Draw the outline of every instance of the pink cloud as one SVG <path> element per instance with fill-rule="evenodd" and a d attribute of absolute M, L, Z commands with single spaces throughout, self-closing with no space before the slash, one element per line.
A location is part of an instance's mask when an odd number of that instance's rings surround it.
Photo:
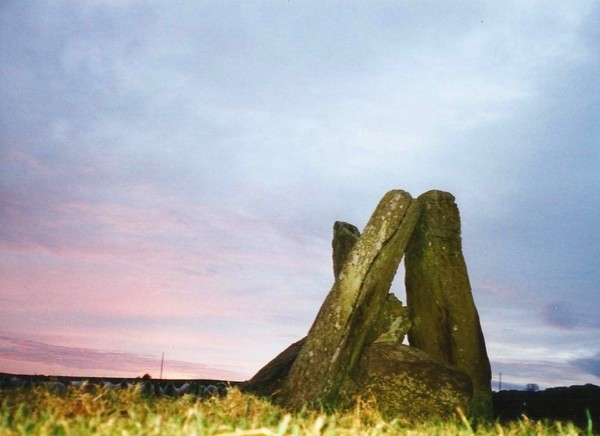
<path fill-rule="evenodd" d="M 93 265 L 65 262 L 42 264 L 30 260 L 29 263 L 17 263 L 4 266 L 0 285 L 3 289 L 2 297 L 14 302 L 3 308 L 15 311 L 35 313 L 39 315 L 54 313 L 58 317 L 60 313 L 74 312 L 83 314 L 154 316 L 180 316 L 233 313 L 243 311 L 243 302 L 239 300 L 231 300 L 229 295 L 217 292 L 221 287 L 218 277 L 200 277 L 185 275 L 169 270 L 157 270 L 150 276 L 147 272 L 133 269 L 128 271 L 127 265 L 122 266 L 109 264 Z"/>
<path fill-rule="evenodd" d="M 540 316 L 544 324 L 562 330 L 595 330 L 600 329 L 600 321 L 598 318 L 598 314 L 584 305 L 574 303 L 567 301 L 554 301 L 544 305 L 541 309 Z"/>
<path fill-rule="evenodd" d="M 304 324 L 298 320 L 297 311 L 311 313 L 299 335 L 306 332 L 321 301 L 311 301 L 312 276 L 326 276 L 324 284 L 316 288 L 324 296 L 332 282 L 329 242 L 307 239 L 283 230 L 280 223 L 209 204 L 187 205 L 183 199 L 171 198 L 167 202 L 152 187 L 138 186 L 130 203 L 81 201 L 68 198 L 49 199 L 38 193 L 23 203 L 16 195 L 10 202 L 13 212 L 4 230 L 9 237 L 0 240 L 4 260 L 0 276 L 3 304 L 0 310 L 0 327 L 30 338 L 45 333 L 47 338 L 61 338 L 53 345 L 90 349 L 122 349 L 141 354 L 175 347 L 173 358 L 183 362 L 199 356 L 208 364 L 242 361 L 243 374 L 249 375 L 297 337 L 288 324 Z M 292 308 L 281 307 L 281 299 L 300 289 Z M 272 325 L 286 324 L 274 334 Z M 223 327 L 220 331 L 210 325 Z"/>
<path fill-rule="evenodd" d="M 30 373 L 41 373 L 49 375 L 99 376 L 137 377 L 149 372 L 155 379 L 159 377 L 160 361 L 161 357 L 118 352 L 112 352 L 86 348 L 60 346 L 29 340 L 4 336 L 0 336 L 0 368 L 3 372 L 22 373 L 24 368 L 29 368 Z M 244 379 L 242 375 L 230 369 L 206 366 L 198 363 L 165 359 L 163 378 L 170 378 L 219 379 L 233 381 L 238 381 Z M 34 367 L 36 372 L 31 372 Z"/>
<path fill-rule="evenodd" d="M 31 154 L 16 148 L 12 147 L 7 149 L 4 157 L 10 164 L 19 165 L 26 168 L 29 171 L 38 176 L 47 177 L 53 175 L 54 171 L 40 160 Z"/>
<path fill-rule="evenodd" d="M 82 221 L 95 225 L 111 227 L 115 232 L 122 233 L 142 234 L 142 235 L 173 232 L 191 234 L 191 229 L 187 228 L 181 218 L 174 210 L 158 206 L 141 208 L 117 203 L 98 203 L 66 202 L 56 206 L 56 211 L 65 217 L 74 217 L 73 220 Z"/>
<path fill-rule="evenodd" d="M 475 283 L 473 287 L 479 290 L 487 292 L 500 297 L 508 297 L 513 296 L 518 292 L 514 289 L 502 283 L 496 282 L 483 281 L 479 281 Z"/>
<path fill-rule="evenodd" d="M 80 203 L 68 203 L 54 207 L 52 225 L 45 222 L 32 223 L 31 228 L 37 228 L 40 236 L 26 235 L 20 243 L 0 242 L 5 252 L 40 253 L 45 246 L 50 253 L 74 258 L 78 260 L 107 261 L 130 265 L 135 269 L 152 274 L 152 282 L 161 282 L 160 275 L 169 277 L 161 285 L 172 287 L 174 281 L 191 283 L 189 277 L 175 277 L 174 271 L 188 275 L 202 276 L 204 280 L 224 275 L 215 272 L 244 268 L 260 270 L 271 266 L 297 275 L 299 270 L 312 271 L 321 268 L 325 270 L 329 269 L 328 252 L 323 263 L 316 255 L 321 246 L 299 244 L 287 235 L 277 230 L 273 224 L 254 219 L 246 220 L 226 211 L 216 211 L 198 206 L 180 214 L 169 211 L 137 211 L 133 207 L 117 205 L 96 205 Z M 214 287 L 215 283 L 200 283 L 204 287 Z M 29 218 L 16 216 L 11 221 L 25 220 Z"/>

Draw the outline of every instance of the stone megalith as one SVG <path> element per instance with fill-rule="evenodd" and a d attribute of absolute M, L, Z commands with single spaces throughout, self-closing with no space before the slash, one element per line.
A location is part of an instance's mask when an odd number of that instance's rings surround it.
<path fill-rule="evenodd" d="M 360 236 L 360 231 L 354 225 L 344 222 L 336 221 L 333 228 L 332 251 L 334 278 L 337 279 L 348 256 L 352 248 Z"/>
<path fill-rule="evenodd" d="M 292 344 L 269 362 L 255 374 L 252 378 L 241 385 L 242 390 L 269 397 L 277 395 L 289 373 L 291 367 L 296 359 L 298 354 L 306 341 L 306 336 L 300 340 Z"/>
<path fill-rule="evenodd" d="M 367 343 L 388 342 L 402 344 L 411 326 L 410 318 L 408 308 L 392 293 L 388 293 L 383 305 L 366 341 Z"/>
<path fill-rule="evenodd" d="M 362 234 L 353 246 L 319 312 L 277 398 L 284 406 L 298 409 L 304 406 L 333 405 L 344 399 L 345 393 L 354 389 L 350 377 L 361 356 L 363 348 L 379 316 L 380 311 L 386 301 L 390 287 L 405 249 L 419 215 L 419 204 L 404 190 L 392 190 L 384 196 L 371 217 Z"/>
<path fill-rule="evenodd" d="M 410 322 L 407 307 L 391 292 L 387 297 L 367 340 L 367 342 L 384 341 L 390 341 L 402 343 L 410 327 Z M 353 225 L 345 222 L 335 221 L 333 230 L 332 249 L 334 276 L 336 281 L 348 256 L 352 248 L 360 236 L 360 231 Z"/>
<path fill-rule="evenodd" d="M 457 409 L 461 409 L 464 413 L 469 414 L 469 406 L 472 396 L 472 383 L 470 378 L 465 372 L 433 358 L 423 351 L 409 346 L 392 342 L 374 342 L 364 348 L 358 367 L 352 377 L 355 391 L 350 391 L 349 395 L 358 395 L 366 399 L 375 399 L 378 411 L 391 418 L 398 418 L 411 423 L 421 422 L 436 418 L 447 419 L 457 416 Z"/>
<path fill-rule="evenodd" d="M 407 300 L 412 326 L 408 335 L 410 345 L 424 351 L 434 358 L 466 372 L 471 377 L 473 386 L 473 399 L 471 405 L 471 414 L 476 417 L 492 418 L 491 385 L 491 370 L 478 314 L 473 298 L 464 258 L 462 252 L 460 216 L 454 197 L 448 193 L 440 191 L 428 191 L 416 199 L 421 205 L 421 214 L 406 250 L 405 259 L 405 281 Z"/>
<path fill-rule="evenodd" d="M 472 383 L 470 378 L 465 372 L 433 358 L 421 350 L 405 345 L 393 340 L 389 341 L 380 339 L 365 345 L 358 364 L 351 376 L 352 384 L 347 384 L 347 398 L 360 397 L 369 400 L 374 399 L 379 411 L 389 418 L 399 418 L 407 422 L 414 423 L 436 418 L 442 419 L 456 417 L 456 409 L 461 409 L 464 413 L 468 413 L 472 396 Z M 241 390 L 275 399 L 289 373 L 290 369 L 305 341 L 306 337 L 287 348 L 264 367 L 250 380 L 241 385 Z"/>
<path fill-rule="evenodd" d="M 277 395 L 289 373 L 290 369 L 302 347 L 306 341 L 305 337 L 291 345 L 275 357 L 262 368 L 249 380 L 242 384 L 242 388 L 246 391 L 269 397 Z M 402 304 L 394 294 L 389 293 L 384 304 L 367 340 L 368 343 L 375 342 L 389 342 L 402 343 L 410 327 L 410 322 L 407 307 Z M 360 236 L 359 230 L 351 224 L 344 222 L 336 221 L 333 227 L 332 250 L 334 278 L 337 278 L 352 248 Z"/>

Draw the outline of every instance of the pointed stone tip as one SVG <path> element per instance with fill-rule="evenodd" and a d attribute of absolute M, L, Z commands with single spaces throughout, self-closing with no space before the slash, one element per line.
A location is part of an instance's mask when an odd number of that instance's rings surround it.
<path fill-rule="evenodd" d="M 345 230 L 349 231 L 354 234 L 360 234 L 360 232 L 357 227 L 349 223 L 341 221 L 335 221 L 334 224 L 334 231 L 341 231 Z"/>

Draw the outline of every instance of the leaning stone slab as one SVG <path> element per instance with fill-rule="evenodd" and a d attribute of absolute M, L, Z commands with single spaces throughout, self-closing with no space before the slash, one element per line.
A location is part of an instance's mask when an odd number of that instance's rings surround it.
<path fill-rule="evenodd" d="M 491 394 L 491 370 L 477 310 L 473 298 L 466 266 L 462 251 L 460 216 L 454 197 L 450 193 L 439 191 L 429 191 L 418 197 L 421 208 L 421 214 L 406 250 L 405 265 L 406 270 L 405 279 L 407 302 L 413 325 L 408 335 L 410 345 L 422 350 L 439 360 L 466 372 L 472 378 L 474 393 L 471 410 L 474 417 L 491 418 L 492 411 Z"/>
<path fill-rule="evenodd" d="M 304 406 L 332 405 L 340 399 L 340 393 L 352 387 L 351 375 L 361 356 L 363 348 L 386 300 L 393 278 L 419 215 L 419 206 L 406 191 L 395 190 L 389 192 L 383 197 L 357 242 L 353 246 L 331 290 L 325 300 L 310 330 L 306 341 L 293 365 L 277 399 L 283 406 L 300 409 Z"/>
<path fill-rule="evenodd" d="M 437 418 L 442 419 L 457 417 L 457 408 L 468 414 L 472 391 L 471 379 L 466 373 L 433 358 L 421 350 L 405 345 L 389 342 L 378 342 L 365 347 L 358 366 L 358 370 L 353 376 L 355 391 L 348 392 L 350 398 L 360 395 L 364 399 L 374 398 L 378 410 L 385 416 L 402 419 L 412 423 L 422 422 Z"/>
<path fill-rule="evenodd" d="M 275 357 L 262 368 L 248 381 L 242 385 L 242 389 L 257 394 L 270 397 L 279 393 L 283 384 L 289 373 L 290 369 L 302 347 L 306 341 L 305 337 L 291 345 Z M 334 275 L 334 279 L 337 279 L 346 260 L 352 248 L 360 236 L 360 232 L 356 226 L 342 221 L 336 221 L 333 226 L 332 249 L 332 255 Z"/>
<path fill-rule="evenodd" d="M 306 341 L 306 336 L 304 338 L 292 344 L 273 359 L 262 368 L 248 381 L 241 385 L 242 390 L 254 393 L 263 396 L 270 397 L 278 394 L 288 374 L 302 347 Z"/>
<path fill-rule="evenodd" d="M 281 389 L 298 354 L 306 341 L 306 336 L 287 348 L 269 362 L 262 368 L 248 381 L 241 386 L 243 390 L 267 397 L 276 396 Z M 402 343 L 411 325 L 409 319 L 408 310 L 393 293 L 389 293 L 379 316 L 366 342 L 382 342 L 387 341 Z M 338 277 L 349 253 L 360 236 L 359 230 L 351 224 L 344 222 L 336 221 L 333 227 L 332 250 L 334 277 Z"/>
<path fill-rule="evenodd" d="M 307 338 L 305 337 L 291 345 L 275 357 L 262 368 L 249 380 L 241 385 L 242 390 L 267 397 L 274 397 L 279 393 L 289 373 L 291 368 Z M 410 328 L 411 324 L 408 315 L 408 309 L 397 298 L 394 294 L 390 293 L 387 297 L 385 304 L 381 310 L 379 318 L 367 340 L 367 346 L 370 342 L 401 344 Z"/>
<path fill-rule="evenodd" d="M 407 307 L 391 292 L 387 297 L 383 307 L 380 310 L 380 314 L 373 327 L 367 342 L 382 341 L 393 341 L 402 343 L 410 327 L 410 321 Z M 360 232 L 354 225 L 344 222 L 336 221 L 333 228 L 332 251 L 334 274 L 334 278 L 337 279 L 348 256 L 351 250 L 360 236 Z"/>

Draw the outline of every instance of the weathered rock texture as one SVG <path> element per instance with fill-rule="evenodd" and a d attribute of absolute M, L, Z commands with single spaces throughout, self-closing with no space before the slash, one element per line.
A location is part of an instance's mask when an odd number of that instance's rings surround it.
<path fill-rule="evenodd" d="M 419 206 L 407 192 L 395 190 L 387 193 L 380 202 L 360 237 L 351 250 L 331 290 L 325 300 L 310 330 L 306 341 L 294 363 L 278 397 L 278 401 L 289 408 L 300 408 L 307 405 L 334 404 L 342 400 L 339 395 L 353 386 L 350 377 L 360 358 L 362 350 L 383 306 L 398 266 L 419 215 Z"/>
<path fill-rule="evenodd" d="M 306 341 L 306 337 L 291 345 L 278 355 L 261 369 L 257 373 L 253 378 L 242 385 L 242 389 L 265 396 L 273 396 L 278 394 L 300 350 Z M 377 342 L 385 342 L 402 343 L 411 325 L 407 307 L 402 304 L 395 295 L 390 293 L 387 297 L 366 343 Z M 334 222 L 332 244 L 334 275 L 337 278 L 352 248 L 360 236 L 359 230 L 351 224 L 338 221 Z"/>
<path fill-rule="evenodd" d="M 411 325 L 408 308 L 402 304 L 402 303 L 393 293 L 389 293 L 384 303 L 367 339 L 366 343 L 379 342 L 391 342 L 401 344 L 410 329 Z"/>
<path fill-rule="evenodd" d="M 491 371 L 477 310 L 472 295 L 466 266 L 462 252 L 460 216 L 453 195 L 439 191 L 430 191 L 418 197 L 422 212 L 406 251 L 405 264 L 406 271 L 405 280 L 408 307 L 413 325 L 408 335 L 410 345 L 424 351 L 434 358 L 466 372 L 472 379 L 474 393 L 470 412 L 477 417 L 488 418 L 492 417 Z"/>
<path fill-rule="evenodd" d="M 334 284 L 306 337 L 287 348 L 241 387 L 246 390 L 271 397 L 284 406 L 295 409 L 314 406 L 349 406 L 356 396 L 373 398 L 382 413 L 411 421 L 453 416 L 458 408 L 477 417 L 491 418 L 491 373 L 477 311 L 474 304 L 461 246 L 459 213 L 452 195 L 438 191 L 431 191 L 414 200 L 407 192 L 396 190 L 385 194 L 361 236 L 356 226 L 341 222 L 335 222 L 333 242 Z M 389 291 L 392 281 L 405 250 L 408 309 Z M 407 332 L 411 347 L 402 344 Z"/>
<path fill-rule="evenodd" d="M 242 389 L 251 392 L 264 396 L 270 397 L 277 394 L 280 390 L 289 373 L 290 369 L 302 347 L 306 341 L 306 336 L 304 338 L 292 344 L 278 355 L 260 370 L 248 381 L 242 384 Z"/>
<path fill-rule="evenodd" d="M 305 337 L 288 347 L 263 367 L 248 381 L 242 384 L 241 388 L 246 391 L 269 397 L 277 396 L 282 387 L 284 382 L 288 375 L 291 368 L 307 338 Z M 383 343 L 401 345 L 411 325 L 408 315 L 408 308 L 399 301 L 395 295 L 390 293 L 387 298 L 379 317 L 370 336 L 367 340 L 367 346 L 372 343 L 379 344 Z M 431 391 L 438 390 L 434 384 Z"/>
<path fill-rule="evenodd" d="M 347 389 L 344 393 L 345 403 L 339 403 L 340 406 L 351 406 L 353 398 L 374 399 L 380 412 L 389 417 L 400 417 L 408 422 L 424 421 L 429 419 L 455 417 L 458 408 L 468 414 L 472 393 L 471 379 L 466 373 L 437 360 L 420 350 L 392 341 L 379 341 L 365 345 L 356 369 L 351 376 L 352 383 L 346 383 Z M 241 386 L 243 390 L 265 396 L 276 397 L 306 338 L 304 338 L 286 349 L 259 371 L 252 379 Z"/>
<path fill-rule="evenodd" d="M 332 249 L 333 264 L 334 274 L 334 278 L 337 279 L 347 258 L 349 253 L 360 236 L 360 231 L 354 225 L 344 222 L 336 221 L 333 228 Z"/>
<path fill-rule="evenodd" d="M 405 345 L 389 342 L 377 342 L 365 347 L 356 372 L 353 376 L 355 391 L 349 391 L 350 397 L 354 394 L 367 399 L 372 396 L 375 400 L 379 411 L 390 417 L 400 417 L 408 421 L 417 422 L 437 418 L 456 417 L 457 409 L 462 409 L 464 413 L 468 413 L 468 406 L 471 399 L 472 385 L 468 375 L 431 357 L 421 350 Z"/>

